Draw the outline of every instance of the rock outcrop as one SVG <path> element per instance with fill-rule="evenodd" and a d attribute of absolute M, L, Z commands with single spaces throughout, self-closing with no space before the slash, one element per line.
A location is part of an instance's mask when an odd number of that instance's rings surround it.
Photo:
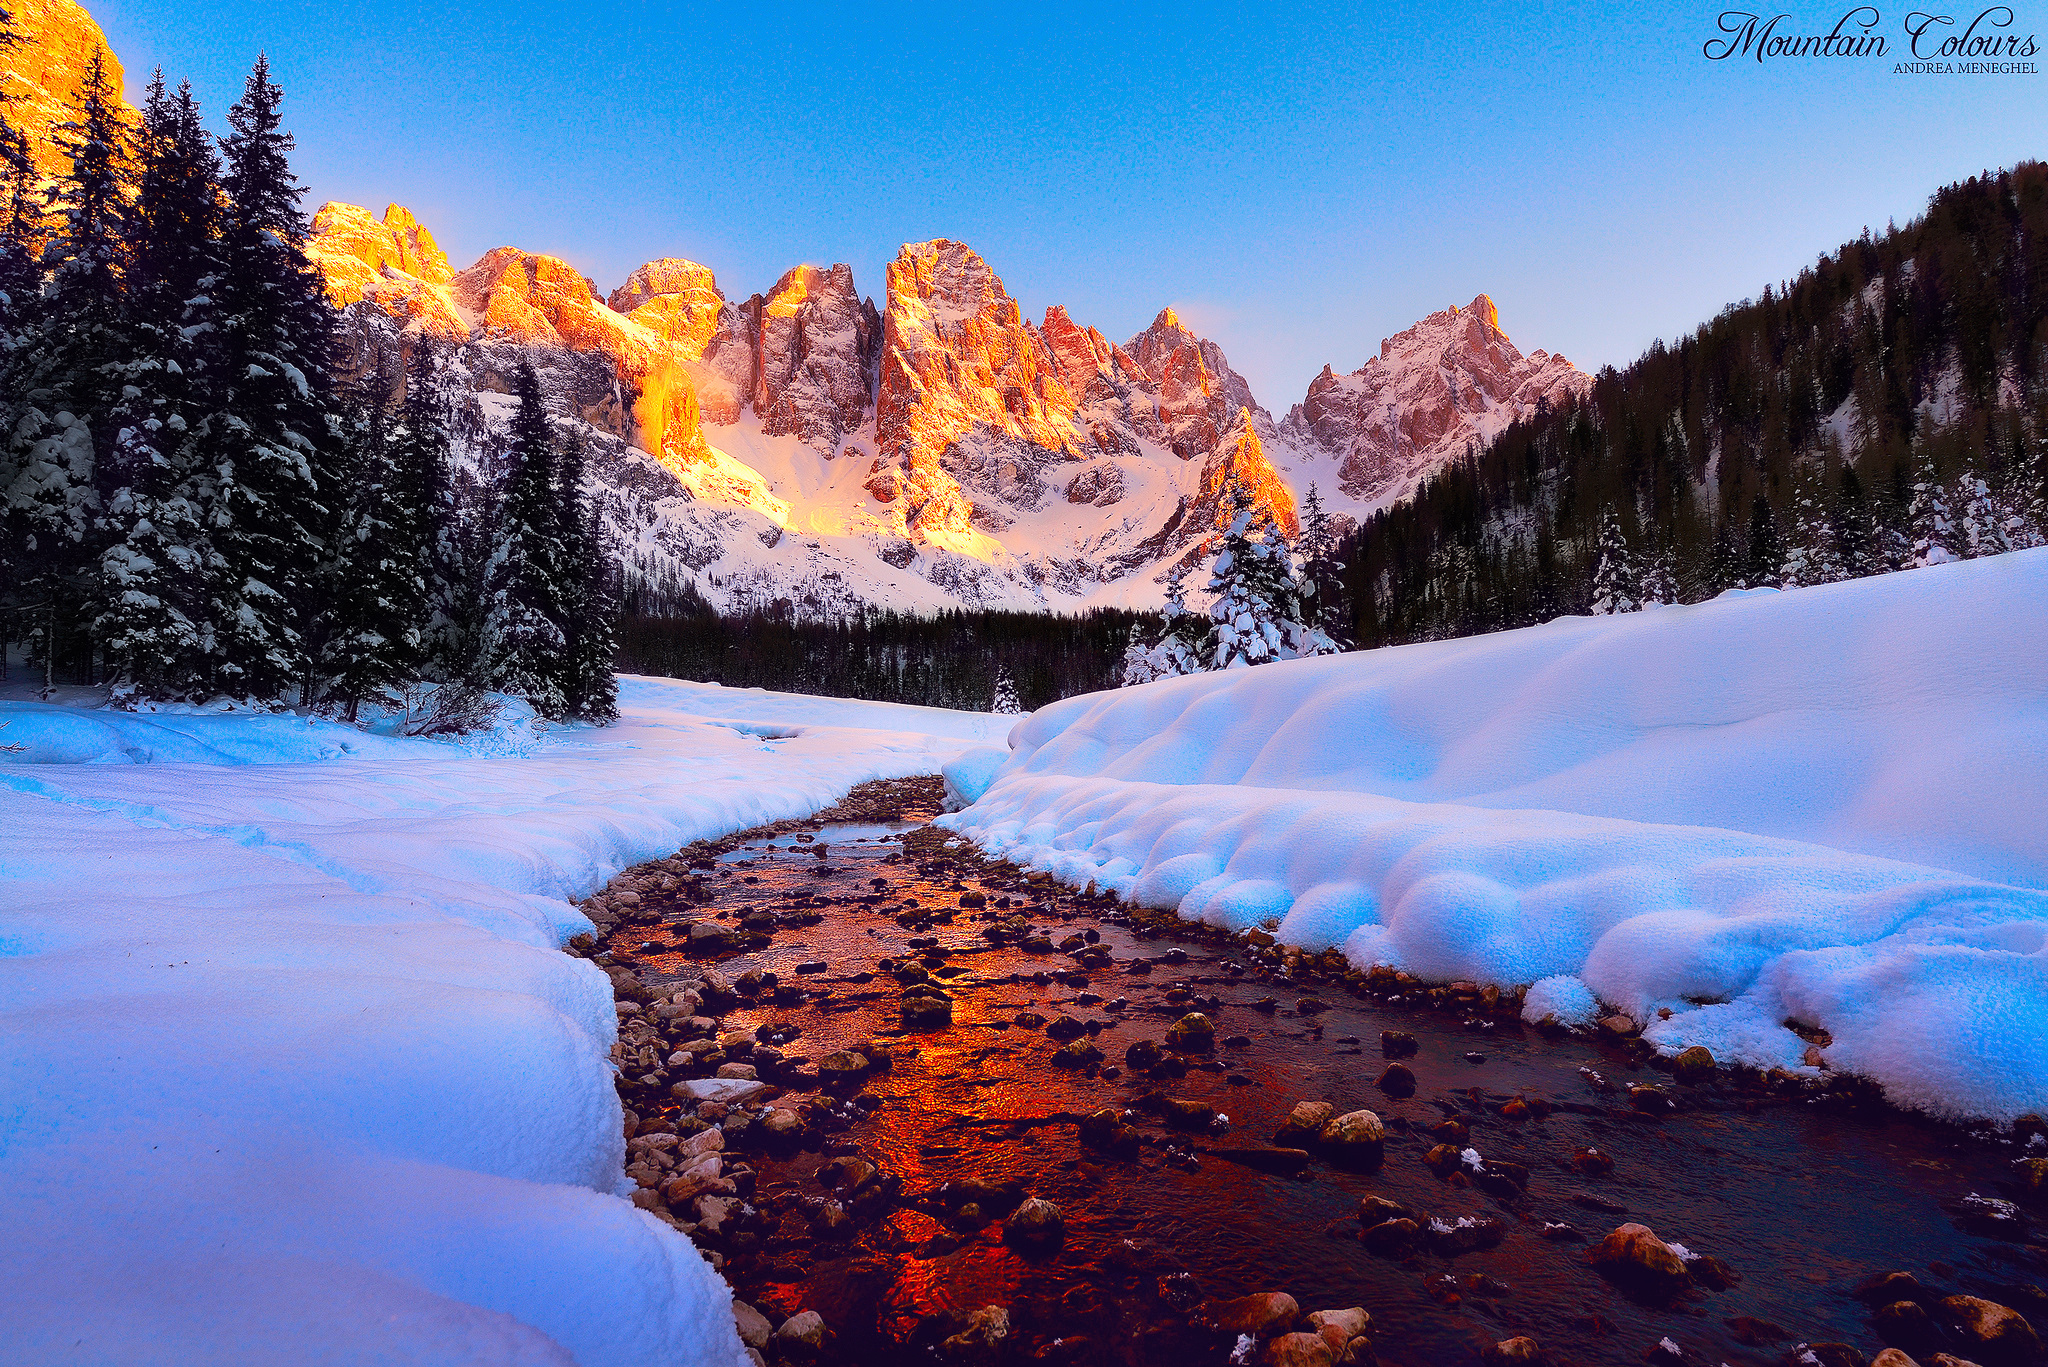
<path fill-rule="evenodd" d="M 9 51 L 0 66 L 0 96 L 7 101 L 7 120 L 25 136 L 31 160 L 42 175 L 50 178 L 68 169 L 69 160 L 57 142 L 57 129 L 75 116 L 77 94 L 95 56 L 99 56 L 113 91 L 122 91 L 123 66 L 111 51 L 98 24 L 73 0 L 13 0 L 8 4 L 20 42 Z"/>
<path fill-rule="evenodd" d="M 445 342 L 466 341 L 470 330 L 447 287 L 455 274 L 447 258 L 426 228 L 401 206 L 389 205 L 381 223 L 360 207 L 331 201 L 316 211 L 307 252 L 322 273 L 330 301 L 342 309 L 363 301 L 396 321 L 402 330 Z"/>
<path fill-rule="evenodd" d="M 830 454 L 842 436 L 862 426 L 873 397 L 873 371 L 884 328 L 872 302 L 860 300 L 849 265 L 837 264 L 825 270 L 807 264 L 793 268 L 780 279 L 759 306 L 756 374 L 753 403 L 767 433 L 793 435 Z"/>
<path fill-rule="evenodd" d="M 1447 308 L 1382 342 L 1380 355 L 1350 374 L 1338 375 L 1327 365 L 1283 423 L 1283 435 L 1294 443 L 1337 458 L 1338 486 L 1347 497 L 1366 503 L 1388 502 L 1407 495 L 1436 469 L 1463 454 L 1472 443 L 1484 444 L 1515 419 L 1533 412 L 1540 402 L 1558 403 L 1589 388 L 1592 380 L 1562 357 L 1539 350 L 1523 357 L 1500 328 L 1494 302 L 1482 293 L 1464 308 Z"/>
<path fill-rule="evenodd" d="M 1153 391 L 1158 423 L 1166 443 L 1182 459 L 1196 459 L 1215 449 L 1240 413 L 1254 413 L 1270 435 L 1272 428 L 1270 416 L 1257 404 L 1246 381 L 1231 369 L 1219 346 L 1188 331 L 1170 307 L 1162 310 L 1150 327 L 1130 340 L 1124 349 L 1141 368 Z"/>
<path fill-rule="evenodd" d="M 617 400 L 631 407 L 633 443 L 676 468 L 709 460 L 711 454 L 702 434 L 695 389 L 684 368 L 682 349 L 666 338 L 615 313 L 597 297 L 593 283 L 559 259 L 500 246 L 450 280 L 448 290 L 471 324 L 471 341 L 594 353 L 609 361 L 618 380 Z"/>
<path fill-rule="evenodd" d="M 1084 455 L 1072 420 L 1077 404 L 1054 367 L 1050 350 L 983 259 L 963 243 L 939 240 L 905 245 L 888 269 L 877 413 L 878 450 L 868 487 L 879 502 L 899 503 L 905 531 L 926 540 L 969 541 L 976 527 L 999 532 L 1009 524 L 1003 508 L 1034 508 L 1045 493 L 1044 468 Z"/>
<path fill-rule="evenodd" d="M 842 437 L 862 425 L 873 399 L 874 367 L 882 324 L 871 302 L 860 300 L 848 265 L 794 267 L 768 292 L 736 305 L 728 303 L 708 267 L 677 259 L 666 259 L 640 266 L 609 299 L 609 308 L 669 339 L 679 347 L 697 389 L 703 419 L 721 425 L 732 425 L 750 405 L 770 435 L 792 435 L 831 455 Z"/>

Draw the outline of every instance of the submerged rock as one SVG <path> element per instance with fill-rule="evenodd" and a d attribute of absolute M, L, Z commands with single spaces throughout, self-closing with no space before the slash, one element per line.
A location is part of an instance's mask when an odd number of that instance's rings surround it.
<path fill-rule="evenodd" d="M 1404 1099 L 1414 1096 L 1417 1089 L 1417 1081 L 1412 1070 L 1398 1062 L 1386 1066 L 1375 1080 L 1374 1085 L 1391 1097 Z"/>
<path fill-rule="evenodd" d="M 1189 1051 L 1205 1051 L 1213 1047 L 1216 1029 L 1209 1017 L 1197 1012 L 1184 1015 L 1169 1029 L 1166 1038 L 1166 1046 L 1170 1049 Z"/>
<path fill-rule="evenodd" d="M 1689 1284 L 1691 1279 L 1684 1260 L 1648 1227 L 1638 1223 L 1627 1223 L 1616 1228 L 1587 1254 L 1589 1262 L 1605 1276 L 1630 1288 L 1656 1294 L 1670 1294 Z"/>
<path fill-rule="evenodd" d="M 1063 1214 L 1052 1202 L 1032 1197 L 1019 1205 L 1005 1223 L 1005 1237 L 1012 1241 L 1034 1247 L 1042 1247 L 1058 1242 L 1064 1235 Z"/>
<path fill-rule="evenodd" d="M 1299 1307 L 1293 1296 L 1280 1292 L 1261 1292 L 1227 1301 L 1212 1303 L 1204 1316 L 1214 1328 L 1222 1332 L 1250 1335 L 1256 1338 L 1270 1337 L 1291 1328 L 1300 1317 Z"/>

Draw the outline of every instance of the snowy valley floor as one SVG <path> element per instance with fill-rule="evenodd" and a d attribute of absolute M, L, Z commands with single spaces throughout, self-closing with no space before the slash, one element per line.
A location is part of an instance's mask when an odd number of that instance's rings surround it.
<path fill-rule="evenodd" d="M 0 1229 L 0 1332 L 9 1362 L 744 1363 L 722 1284 L 683 1238 L 623 1200 L 621 1115 L 606 1055 L 616 1030 L 611 984 L 594 966 L 555 949 L 589 924 L 571 904 L 626 867 L 704 837 L 819 809 L 866 779 L 929 773 L 970 744 L 998 741 L 1014 719 L 625 679 L 618 727 L 497 736 L 475 745 L 388 739 L 289 716 L 136 715 L 0 702 L 0 740 L 26 748 L 0 757 Z"/>
<path fill-rule="evenodd" d="M 1272 925 L 1283 941 L 1443 979 L 1532 988 L 1527 1012 L 1585 1021 L 1602 1005 L 1631 1014 L 1663 1050 L 1704 1042 L 1724 1061 L 1802 1069 L 1806 1043 L 1784 1020 L 1827 1032 L 1829 1066 L 1873 1076 L 1896 1102 L 1944 1116 L 1998 1119 L 2048 1108 L 2048 550 L 1818 588 L 1181 680 L 1055 704 L 1005 738 L 1015 720 L 629 678 L 618 728 L 501 732 L 472 745 L 396 740 L 287 716 L 136 715 L 0 702 L 0 814 L 0 1321 L 10 1362 L 743 1363 L 721 1283 L 684 1239 L 622 1198 L 622 1117 L 606 1055 L 617 1030 L 610 982 L 556 947 L 590 924 L 571 904 L 626 868 L 704 838 L 819 810 L 862 781 L 950 769 L 954 787 L 980 799 L 945 823 L 992 853 L 1226 930 Z"/>

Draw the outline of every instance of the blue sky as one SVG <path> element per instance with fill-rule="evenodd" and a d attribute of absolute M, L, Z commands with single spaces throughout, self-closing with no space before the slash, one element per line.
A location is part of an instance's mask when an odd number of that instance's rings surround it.
<path fill-rule="evenodd" d="M 138 89 L 152 65 L 191 79 L 217 121 L 259 48 L 283 81 L 309 199 L 409 205 L 461 265 L 504 243 L 567 257 L 607 291 L 643 259 L 682 255 L 712 266 L 729 298 L 764 289 L 796 261 L 850 261 L 862 291 L 880 296 L 885 265 L 902 241 L 955 237 L 980 249 L 1032 317 L 1053 302 L 1122 341 L 1168 304 L 1222 345 L 1268 407 L 1284 413 L 1326 361 L 1348 371 L 1422 314 L 1489 292 L 1517 345 L 1561 351 L 1585 368 L 1622 362 L 1792 273 L 1864 226 L 1911 218 L 1940 183 L 2048 152 L 2048 76 L 1895 76 L 1891 60 L 1707 62 L 1700 51 L 1726 1 L 1701 5 L 1088 5 L 795 7 L 167 0 L 89 3 Z M 1786 9 L 1796 32 L 1826 31 L 1849 4 L 1799 2 Z M 2014 32 L 2039 32 L 2048 68 L 2048 0 L 2018 0 Z M 1895 39 L 1915 2 L 1883 11 L 1879 31 Z"/>

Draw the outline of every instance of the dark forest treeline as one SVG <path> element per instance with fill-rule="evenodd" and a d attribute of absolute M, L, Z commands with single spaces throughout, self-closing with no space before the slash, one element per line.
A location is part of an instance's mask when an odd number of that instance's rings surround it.
<path fill-rule="evenodd" d="M 1032 710 L 1064 697 L 1118 686 L 1121 659 L 1134 629 L 1154 619 L 1121 610 L 1099 609 L 1082 616 L 958 610 L 928 617 L 875 611 L 840 620 L 802 620 L 785 606 L 722 617 L 692 591 L 662 592 L 629 588 L 620 634 L 620 666 L 623 670 L 745 687 L 984 711 Z"/>
<path fill-rule="evenodd" d="M 1411 501 L 1376 514 L 1343 544 L 1342 616 L 1360 647 L 1502 630 L 1604 605 L 1649 601 L 1697 601 L 1733 587 L 1795 586 L 2039 544 L 2044 534 L 2043 446 L 2048 430 L 2048 165 L 2029 163 L 1943 188 L 1918 222 L 1849 243 L 1784 286 L 1729 309 L 1672 347 L 1660 343 L 1623 371 L 1603 370 L 1583 400 L 1542 410 L 1428 481 Z M 1600 576 L 1604 522 L 1610 573 Z"/>

